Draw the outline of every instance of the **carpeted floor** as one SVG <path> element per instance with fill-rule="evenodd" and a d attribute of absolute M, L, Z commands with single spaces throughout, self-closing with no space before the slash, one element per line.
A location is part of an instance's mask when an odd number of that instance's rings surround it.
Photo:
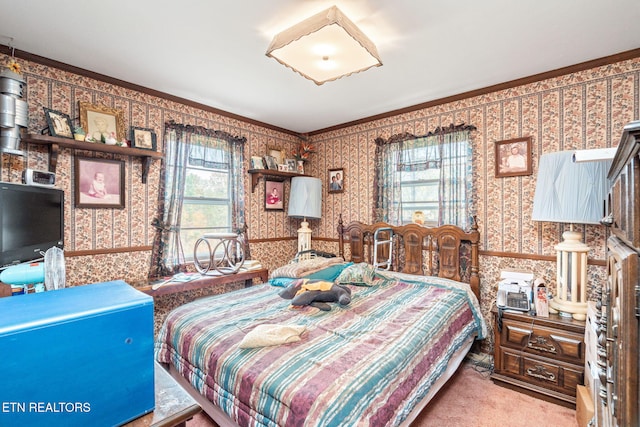
<path fill-rule="evenodd" d="M 576 427 L 575 410 L 537 399 L 494 384 L 489 377 L 490 372 L 467 361 L 435 397 L 413 423 L 412 427 L 470 426 L 477 427 L 526 427 L 543 425 L 549 427 Z M 187 427 L 210 427 L 217 425 L 202 412 L 187 423 Z"/>

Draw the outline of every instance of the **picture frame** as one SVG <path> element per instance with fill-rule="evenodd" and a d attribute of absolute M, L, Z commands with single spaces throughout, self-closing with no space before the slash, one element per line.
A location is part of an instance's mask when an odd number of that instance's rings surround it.
<path fill-rule="evenodd" d="M 272 170 L 278 170 L 278 164 L 275 157 L 269 155 L 265 155 L 264 158 L 265 164 L 267 169 Z"/>
<path fill-rule="evenodd" d="M 267 154 L 267 155 L 275 158 L 276 164 L 276 165 L 283 164 L 284 162 L 284 156 L 282 150 L 278 148 L 269 148 Z"/>
<path fill-rule="evenodd" d="M 344 191 L 345 175 L 344 168 L 336 168 L 328 170 L 328 176 L 327 187 L 329 193 L 340 193 Z"/>
<path fill-rule="evenodd" d="M 75 207 L 80 208 L 124 208 L 125 204 L 125 161 L 117 160 L 75 156 L 74 185 Z"/>
<path fill-rule="evenodd" d="M 284 182 L 276 180 L 265 179 L 265 210 L 270 211 L 284 211 Z"/>
<path fill-rule="evenodd" d="M 286 163 L 288 167 L 288 171 L 294 173 L 296 172 L 296 165 L 297 163 L 295 159 L 285 159 L 285 163 Z"/>
<path fill-rule="evenodd" d="M 124 112 L 120 109 L 110 108 L 100 105 L 92 104 L 84 102 L 79 102 L 80 118 L 80 125 L 89 135 L 95 138 L 98 142 L 105 138 L 113 132 L 115 132 L 117 141 L 122 141 L 125 137 Z"/>
<path fill-rule="evenodd" d="M 156 135 L 153 129 L 131 126 L 130 129 L 130 136 L 131 146 L 136 148 L 157 151 L 157 142 Z"/>
<path fill-rule="evenodd" d="M 49 108 L 43 107 L 46 120 L 49 129 L 49 133 L 51 136 L 67 138 L 73 139 L 73 127 L 71 119 L 69 115 Z"/>
<path fill-rule="evenodd" d="M 265 169 L 263 158 L 259 156 L 252 156 L 250 160 L 251 164 L 251 169 Z"/>
<path fill-rule="evenodd" d="M 522 176 L 531 175 L 533 171 L 532 164 L 532 136 L 499 141 L 495 142 L 495 178 L 505 177 Z"/>

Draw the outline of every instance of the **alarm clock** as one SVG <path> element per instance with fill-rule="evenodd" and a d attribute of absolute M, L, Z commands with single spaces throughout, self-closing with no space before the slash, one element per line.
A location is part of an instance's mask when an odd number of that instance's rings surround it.
<path fill-rule="evenodd" d="M 24 184 L 37 186 L 48 187 L 55 187 L 55 173 L 46 171 L 40 171 L 26 168 L 23 172 L 22 177 L 22 181 Z"/>

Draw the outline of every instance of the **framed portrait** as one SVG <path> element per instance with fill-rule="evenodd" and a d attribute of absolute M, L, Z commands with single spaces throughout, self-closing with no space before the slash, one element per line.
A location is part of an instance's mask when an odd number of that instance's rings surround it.
<path fill-rule="evenodd" d="M 50 136 L 69 138 L 73 139 L 73 128 L 70 116 L 64 113 L 44 107 L 44 111 L 49 130 Z"/>
<path fill-rule="evenodd" d="M 495 177 L 506 177 L 532 175 L 532 137 L 523 137 L 519 138 L 495 142 Z"/>
<path fill-rule="evenodd" d="M 284 182 L 265 179 L 265 210 L 276 211 L 280 211 L 284 210 Z"/>
<path fill-rule="evenodd" d="M 130 138 L 132 147 L 156 151 L 157 147 L 156 135 L 152 129 L 131 126 L 130 133 Z"/>
<path fill-rule="evenodd" d="M 274 157 L 276 164 L 276 165 L 283 164 L 284 162 L 284 158 L 282 150 L 277 148 L 269 148 L 267 152 L 268 157 L 269 156 Z"/>
<path fill-rule="evenodd" d="M 100 105 L 96 105 L 83 102 L 79 102 L 80 118 L 80 124 L 87 133 L 98 141 L 100 141 L 107 137 L 114 131 L 118 142 L 125 138 L 124 117 L 123 110 L 110 108 Z"/>
<path fill-rule="evenodd" d="M 296 172 L 296 160 L 294 159 L 285 159 L 285 164 L 287 164 L 289 173 L 290 172 Z"/>
<path fill-rule="evenodd" d="M 343 168 L 339 168 L 335 169 L 328 169 L 328 178 L 327 187 L 329 193 L 340 193 L 344 191 L 345 175 Z"/>
<path fill-rule="evenodd" d="M 278 164 L 275 157 L 269 155 L 265 155 L 267 156 L 264 156 L 264 159 L 267 169 L 272 170 L 278 170 Z"/>
<path fill-rule="evenodd" d="M 265 169 L 263 158 L 259 156 L 252 156 L 251 159 L 251 169 Z"/>
<path fill-rule="evenodd" d="M 75 207 L 82 208 L 124 208 L 125 192 L 125 161 L 105 159 L 83 157 L 75 156 L 75 187 L 74 191 L 75 199 Z"/>

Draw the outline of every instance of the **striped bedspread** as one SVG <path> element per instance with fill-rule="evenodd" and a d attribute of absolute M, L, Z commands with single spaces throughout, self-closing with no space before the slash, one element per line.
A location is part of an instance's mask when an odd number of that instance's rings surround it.
<path fill-rule="evenodd" d="M 171 364 L 198 390 L 242 426 L 395 426 L 400 424 L 446 368 L 449 357 L 471 336 L 483 338 L 486 330 L 477 301 L 467 286 L 443 279 L 410 277 L 421 281 L 411 281 L 401 275 L 402 280 L 383 278 L 370 287 L 352 287 L 352 302 L 347 306 L 334 305 L 328 313 L 311 307 L 293 309 L 277 293 L 282 289 L 266 284 L 198 300 L 175 309 L 168 317 L 156 340 L 156 360 Z M 304 325 L 306 329 L 299 342 L 258 348 L 242 349 L 237 345 L 251 329 L 261 324 Z"/>

